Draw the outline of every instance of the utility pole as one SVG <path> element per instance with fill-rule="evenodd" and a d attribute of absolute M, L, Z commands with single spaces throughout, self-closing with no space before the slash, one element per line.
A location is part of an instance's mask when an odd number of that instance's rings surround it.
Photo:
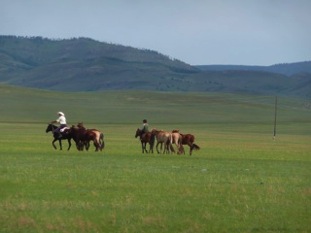
<path fill-rule="evenodd" d="M 275 107 L 274 122 L 274 131 L 273 138 L 275 141 L 276 133 L 276 129 L 277 115 L 277 96 L 275 96 Z"/>

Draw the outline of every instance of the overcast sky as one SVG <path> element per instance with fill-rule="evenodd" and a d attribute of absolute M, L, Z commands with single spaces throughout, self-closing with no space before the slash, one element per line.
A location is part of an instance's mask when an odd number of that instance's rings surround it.
<path fill-rule="evenodd" d="M 215 64 L 268 65 L 283 63 L 311 60 L 311 0 L 0 0 L 0 35 L 30 36 L 40 36 L 53 39 L 64 39 L 76 37 L 88 37 L 100 41 L 153 50 L 193 65 Z"/>

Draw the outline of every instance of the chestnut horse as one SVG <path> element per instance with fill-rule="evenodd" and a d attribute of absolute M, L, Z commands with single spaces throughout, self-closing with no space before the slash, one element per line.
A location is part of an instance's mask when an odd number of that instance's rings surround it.
<path fill-rule="evenodd" d="M 99 147 L 100 150 L 102 151 L 105 145 L 104 140 L 104 135 L 100 130 L 94 129 L 86 129 L 83 124 L 83 122 L 79 122 L 77 125 L 78 128 L 89 131 L 94 132 L 96 136 L 96 140 L 100 146 Z M 89 145 L 90 147 L 89 141 L 85 141 L 84 145 L 87 151 L 89 149 Z"/>
<path fill-rule="evenodd" d="M 61 134 L 62 136 L 63 137 L 59 138 L 60 134 L 56 132 L 54 131 L 58 128 L 57 126 L 52 124 L 48 124 L 47 128 L 46 129 L 46 133 L 51 132 L 53 133 L 54 140 L 52 142 L 52 147 L 53 145 L 54 149 L 58 149 L 57 148 L 55 144 L 55 143 L 58 139 L 59 142 L 60 150 L 62 150 L 62 140 L 67 140 L 69 145 L 67 150 L 69 151 L 71 146 L 71 142 L 72 136 L 70 130 L 66 129 L 65 129 L 64 133 Z"/>
<path fill-rule="evenodd" d="M 88 145 L 90 141 L 93 141 L 95 147 L 95 151 L 97 151 L 101 150 L 101 146 L 99 142 L 97 139 L 96 133 L 93 132 L 85 129 L 86 128 L 82 128 L 76 127 L 74 125 L 70 128 L 72 136 L 72 137 L 76 143 L 76 146 L 79 151 L 82 151 L 85 145 Z"/>
<path fill-rule="evenodd" d="M 135 138 L 139 137 L 141 142 L 142 149 L 142 153 L 146 152 L 147 154 L 148 152 L 146 148 L 147 143 L 149 143 L 149 152 L 153 153 L 154 142 L 155 138 L 153 134 L 150 132 L 143 133 L 143 131 L 142 130 L 138 128 L 136 131 L 135 136 Z"/>
<path fill-rule="evenodd" d="M 190 147 L 189 154 L 192 155 L 192 151 L 194 150 L 198 150 L 201 148 L 196 144 L 194 143 L 195 139 L 195 136 L 191 134 L 182 134 L 180 133 L 182 139 L 181 142 L 182 145 L 188 145 Z M 171 132 L 179 132 L 179 130 L 174 130 Z M 184 150 L 183 153 L 185 153 Z M 182 150 L 181 151 L 182 153 Z"/>

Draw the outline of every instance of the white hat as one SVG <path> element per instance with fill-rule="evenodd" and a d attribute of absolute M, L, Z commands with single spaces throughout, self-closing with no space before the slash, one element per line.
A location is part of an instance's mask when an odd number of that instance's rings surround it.
<path fill-rule="evenodd" d="M 58 115 L 60 115 L 64 116 L 64 113 L 62 112 L 58 112 Z"/>

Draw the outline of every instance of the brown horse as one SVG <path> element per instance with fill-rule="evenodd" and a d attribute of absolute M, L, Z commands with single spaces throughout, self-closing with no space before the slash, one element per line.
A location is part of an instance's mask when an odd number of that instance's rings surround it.
<path fill-rule="evenodd" d="M 82 151 L 85 145 L 89 145 L 89 141 L 93 141 L 95 147 L 95 151 L 99 151 L 101 147 L 100 143 L 97 141 L 97 137 L 95 133 L 84 128 L 80 128 L 73 125 L 70 129 L 72 134 L 72 137 L 76 143 L 77 149 L 80 151 Z M 88 146 L 86 149 L 88 150 Z"/>
<path fill-rule="evenodd" d="M 90 131 L 94 132 L 96 136 L 96 140 L 97 140 L 100 146 L 99 150 L 100 148 L 101 152 L 104 148 L 105 146 L 104 138 L 104 134 L 100 131 L 96 129 L 87 129 Z"/>
<path fill-rule="evenodd" d="M 188 145 L 190 148 L 189 154 L 192 155 L 192 151 L 194 150 L 198 150 L 201 148 L 196 144 L 194 143 L 195 139 L 195 136 L 191 134 L 181 134 L 180 132 L 181 138 L 182 136 L 181 145 Z M 179 134 L 179 130 L 174 130 L 171 132 L 178 132 Z M 183 152 L 185 155 L 184 149 Z"/>
<path fill-rule="evenodd" d="M 174 152 L 174 148 L 172 146 L 172 141 L 171 134 L 170 132 L 166 132 L 162 130 L 152 129 L 151 133 L 155 136 L 157 140 L 156 148 L 158 155 L 160 152 L 158 148 L 159 144 L 161 144 L 161 149 L 162 151 L 162 146 L 164 143 L 164 149 L 163 153 L 169 153 L 170 151 Z"/>
<path fill-rule="evenodd" d="M 93 132 L 96 136 L 96 140 L 100 146 L 99 149 L 102 151 L 103 150 L 105 146 L 104 139 L 104 135 L 100 130 L 94 129 L 86 129 L 83 124 L 83 122 L 79 122 L 77 125 L 78 128 Z M 85 145 L 86 150 L 88 150 L 90 145 L 88 140 L 88 142 L 87 142 L 86 140 L 84 147 Z"/>
<path fill-rule="evenodd" d="M 142 130 L 138 128 L 136 131 L 135 136 L 135 138 L 139 137 L 141 142 L 142 149 L 142 153 L 146 152 L 147 154 L 148 152 L 146 148 L 147 143 L 149 143 L 149 152 L 153 153 L 154 142 L 155 138 L 153 134 L 149 132 L 143 133 L 143 131 Z"/>
<path fill-rule="evenodd" d="M 55 143 L 58 139 L 59 142 L 60 150 L 62 150 L 62 140 L 67 140 L 69 145 L 67 150 L 69 151 L 71 147 L 71 140 L 72 136 L 70 130 L 66 129 L 62 134 L 62 136 L 60 139 L 59 135 L 60 137 L 59 133 L 55 132 L 55 131 L 58 127 L 52 124 L 48 124 L 47 128 L 46 129 L 46 133 L 51 132 L 53 133 L 54 140 L 52 142 L 52 147 L 53 145 L 54 149 L 58 149 L 57 148 L 55 144 Z"/>

